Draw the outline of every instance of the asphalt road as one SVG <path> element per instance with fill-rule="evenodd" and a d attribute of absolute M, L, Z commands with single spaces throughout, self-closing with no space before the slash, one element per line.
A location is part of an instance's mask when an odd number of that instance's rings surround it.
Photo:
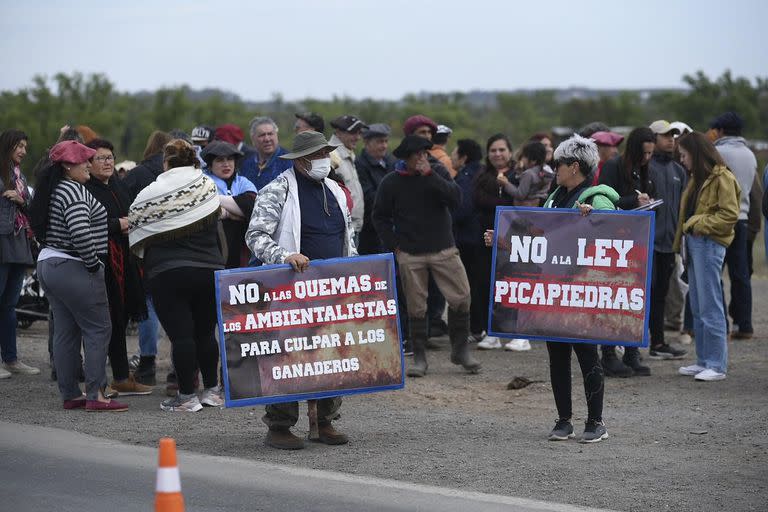
<path fill-rule="evenodd" d="M 530 512 L 597 512 L 601 510 L 497 495 L 463 491 L 291 466 L 264 463 L 230 457 L 212 456 L 180 451 L 178 455 L 185 506 L 187 511 L 334 511 L 358 510 L 375 511 L 430 511 L 453 512 L 472 510 Z M 18 512 L 52 510 L 61 512 L 146 511 L 153 507 L 157 450 L 107 440 L 54 428 L 24 426 L 0 421 L 0 493 L 3 510 Z"/>

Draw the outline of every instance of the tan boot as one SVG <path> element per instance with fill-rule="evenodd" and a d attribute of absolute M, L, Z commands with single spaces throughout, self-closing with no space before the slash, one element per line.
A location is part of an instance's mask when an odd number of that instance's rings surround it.
<path fill-rule="evenodd" d="M 296 450 L 304 448 L 304 441 L 300 438 L 296 436 L 287 428 L 280 428 L 274 427 L 269 429 L 266 437 L 265 444 L 270 447 L 285 450 Z"/>
<path fill-rule="evenodd" d="M 318 425 L 319 442 L 330 445 L 340 445 L 348 443 L 349 439 L 346 435 L 336 430 L 331 423 L 322 423 Z"/>

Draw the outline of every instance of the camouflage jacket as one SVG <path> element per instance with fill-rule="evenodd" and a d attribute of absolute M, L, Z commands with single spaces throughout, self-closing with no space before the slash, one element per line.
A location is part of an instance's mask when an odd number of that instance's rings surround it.
<path fill-rule="evenodd" d="M 253 254 L 266 264 L 283 264 L 288 256 L 300 252 L 301 216 L 298 195 L 298 186 L 293 169 L 291 167 L 259 191 L 245 237 L 246 244 Z M 328 190 L 332 192 L 345 215 L 346 226 L 344 256 L 357 256 L 357 251 L 353 240 L 354 233 L 351 221 L 351 216 L 343 189 L 332 180 L 326 178 L 324 182 Z"/>

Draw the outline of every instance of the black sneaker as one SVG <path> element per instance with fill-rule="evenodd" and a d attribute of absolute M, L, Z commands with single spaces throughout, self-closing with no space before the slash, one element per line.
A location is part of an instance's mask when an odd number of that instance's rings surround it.
<path fill-rule="evenodd" d="M 411 342 L 409 340 L 405 339 L 404 341 L 403 339 L 403 352 L 405 356 L 408 356 L 413 355 L 413 346 Z"/>
<path fill-rule="evenodd" d="M 650 376 L 651 372 L 650 368 L 642 364 L 641 363 L 641 359 L 639 351 L 636 347 L 627 347 L 622 359 L 624 364 L 633 370 L 634 375 L 641 376 Z"/>
<path fill-rule="evenodd" d="M 569 419 L 557 419 L 555 426 L 549 435 L 548 439 L 551 441 L 562 441 L 570 439 L 575 437 L 573 426 Z"/>
<path fill-rule="evenodd" d="M 140 361 L 140 356 L 138 355 L 132 355 L 128 362 L 129 370 L 130 371 L 135 371 L 138 369 Z"/>
<path fill-rule="evenodd" d="M 651 347 L 649 351 L 649 357 L 653 359 L 670 360 L 682 359 L 687 354 L 686 350 L 674 348 L 667 343 L 653 347 Z"/>
<path fill-rule="evenodd" d="M 588 420 L 585 424 L 585 429 L 582 438 L 578 441 L 581 443 L 596 443 L 609 438 L 607 430 L 603 422 L 601 421 Z"/>
<path fill-rule="evenodd" d="M 607 352 L 604 351 L 601 359 L 601 363 L 606 377 L 612 377 L 627 378 L 633 376 L 633 370 L 620 361 L 613 350 Z"/>

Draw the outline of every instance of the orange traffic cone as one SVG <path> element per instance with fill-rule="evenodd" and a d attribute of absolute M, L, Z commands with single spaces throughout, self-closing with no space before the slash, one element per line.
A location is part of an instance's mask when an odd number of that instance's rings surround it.
<path fill-rule="evenodd" d="M 179 470 L 177 465 L 176 446 L 174 439 L 170 438 L 161 438 L 159 442 L 159 463 L 156 482 L 155 512 L 184 512 L 184 503 L 181 491 Z"/>

